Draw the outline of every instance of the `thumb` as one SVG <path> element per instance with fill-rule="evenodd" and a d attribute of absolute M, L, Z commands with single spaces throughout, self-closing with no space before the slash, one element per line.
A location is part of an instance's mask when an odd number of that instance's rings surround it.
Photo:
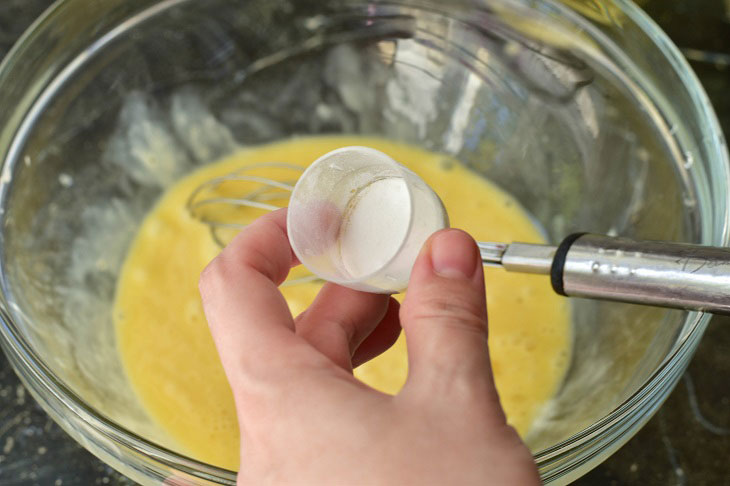
<path fill-rule="evenodd" d="M 447 229 L 435 233 L 425 244 L 413 268 L 406 297 L 401 309 L 401 325 L 406 335 L 409 359 L 409 374 L 407 387 L 422 390 L 430 396 L 447 396 L 453 399 L 465 393 L 472 394 L 498 401 L 490 366 L 487 338 L 488 334 L 486 300 L 483 269 L 479 250 L 473 238 L 461 230 Z"/>

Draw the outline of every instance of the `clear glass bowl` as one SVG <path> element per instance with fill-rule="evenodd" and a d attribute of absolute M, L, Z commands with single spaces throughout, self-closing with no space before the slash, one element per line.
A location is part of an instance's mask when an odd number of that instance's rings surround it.
<path fill-rule="evenodd" d="M 690 69 L 663 33 L 629 1 L 572 0 L 495 0 L 366 2 L 360 1 L 314 1 L 69 0 L 58 2 L 26 33 L 0 67 L 0 183 L 2 319 L 0 341 L 17 373 L 46 411 L 91 452 L 138 482 L 152 484 L 173 478 L 180 484 L 234 484 L 235 474 L 185 457 L 146 416 L 126 380 L 116 353 L 110 310 L 118 270 L 137 224 L 166 186 L 191 169 L 244 146 L 301 134 L 338 133 L 377 134 L 450 154 L 517 196 L 553 242 L 576 230 L 719 245 L 728 244 L 728 192 L 730 177 L 725 143 L 707 98 Z M 665 399 L 686 366 L 710 318 L 706 315 L 575 299 L 573 303 L 575 336 L 573 361 L 562 388 L 528 438 L 544 480 L 565 483 L 587 471 L 627 441 Z"/>

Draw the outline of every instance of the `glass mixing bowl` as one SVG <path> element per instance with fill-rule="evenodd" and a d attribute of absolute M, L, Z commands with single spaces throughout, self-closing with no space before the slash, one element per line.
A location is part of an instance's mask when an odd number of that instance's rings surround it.
<path fill-rule="evenodd" d="M 516 196 L 554 242 L 576 230 L 717 245 L 728 244 L 728 192 L 730 177 L 725 143 L 709 103 L 694 75 L 664 34 L 630 2 L 590 0 L 316 1 L 67 0 L 58 2 L 32 26 L 0 66 L 0 176 L 2 321 L 0 342 L 21 379 L 48 413 L 89 450 L 128 476 L 147 485 L 173 478 L 180 484 L 234 484 L 235 474 L 188 458 L 148 419 L 126 380 L 116 352 L 110 311 L 117 273 L 137 225 L 162 191 L 181 175 L 241 147 L 295 135 L 329 133 L 376 134 L 450 154 Z M 581 475 L 620 447 L 657 409 L 683 372 L 708 322 L 708 315 L 575 299 L 573 304 L 575 342 L 572 363 L 561 388 L 527 438 L 545 481 L 564 483 Z"/>

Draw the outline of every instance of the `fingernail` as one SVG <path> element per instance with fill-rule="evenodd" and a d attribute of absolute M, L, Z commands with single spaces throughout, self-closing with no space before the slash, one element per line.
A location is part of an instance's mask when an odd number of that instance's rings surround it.
<path fill-rule="evenodd" d="M 459 279 L 469 279 L 473 277 L 478 267 L 478 256 L 475 244 L 472 238 L 462 231 L 458 230 L 444 230 L 433 237 L 431 244 L 431 252 L 432 264 L 435 272 L 440 275 L 448 278 Z"/>

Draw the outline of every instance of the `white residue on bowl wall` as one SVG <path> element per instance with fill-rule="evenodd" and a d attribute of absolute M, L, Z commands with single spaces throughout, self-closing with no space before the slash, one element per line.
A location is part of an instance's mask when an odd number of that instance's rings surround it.
<path fill-rule="evenodd" d="M 402 44 L 413 44 L 406 47 L 401 46 L 396 55 L 395 76 L 389 80 L 386 88 L 390 109 L 409 120 L 414 126 L 418 127 L 418 136 L 422 138 L 426 137 L 429 123 L 433 122 L 438 117 L 438 110 L 436 104 L 441 81 L 438 76 L 424 75 L 424 72 L 430 74 L 439 74 L 442 70 L 441 65 L 427 56 L 428 48 L 412 40 L 401 41 Z"/>
<path fill-rule="evenodd" d="M 56 365 L 88 403 L 119 423 L 146 437 L 174 447 L 169 437 L 148 419 L 131 390 L 123 373 L 117 351 L 111 308 L 116 279 L 138 226 L 149 207 L 134 194 L 161 192 L 197 164 L 210 162 L 236 149 L 235 143 L 228 129 L 215 118 L 193 90 L 187 89 L 172 95 L 167 109 L 143 93 L 132 93 L 125 100 L 115 130 L 102 157 L 102 163 L 122 171 L 122 177 L 140 185 L 129 193 L 96 200 L 77 214 L 82 226 L 72 244 L 65 277 L 66 285 L 60 291 L 63 304 L 63 325 L 45 326 L 53 331 L 43 339 L 54 342 L 46 344 L 49 349 L 58 349 Z M 71 174 L 61 173 L 58 182 L 68 190 L 83 190 Z"/>

